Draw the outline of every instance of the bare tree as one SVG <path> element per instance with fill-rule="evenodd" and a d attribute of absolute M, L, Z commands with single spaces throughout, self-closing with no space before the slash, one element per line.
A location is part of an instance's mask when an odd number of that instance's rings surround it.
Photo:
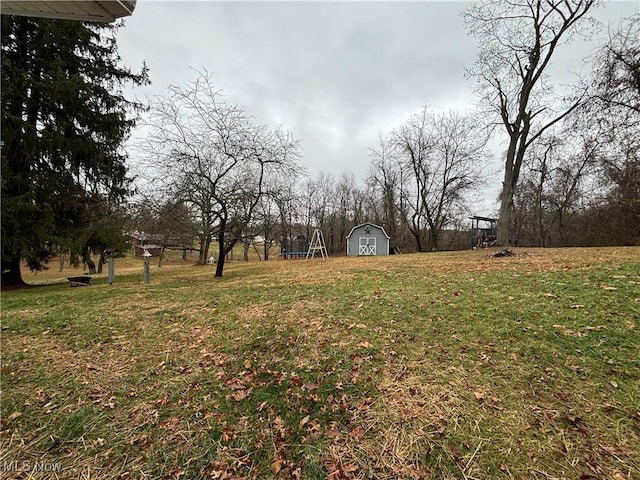
<path fill-rule="evenodd" d="M 545 136 L 530 150 L 523 167 L 526 173 L 520 186 L 522 195 L 518 196 L 517 209 L 530 211 L 529 227 L 531 234 L 536 240 L 536 244 L 541 247 L 565 245 L 576 241 L 575 235 L 567 238 L 567 222 L 577 215 L 586 205 L 589 197 L 587 176 L 592 172 L 598 157 L 599 144 L 590 137 L 574 133 L 558 132 L 558 135 Z M 568 141 L 560 139 L 568 137 Z"/>
<path fill-rule="evenodd" d="M 596 67 L 592 85 L 593 98 L 600 109 L 614 110 L 619 114 L 625 115 L 625 120 L 637 125 L 640 119 L 640 14 L 637 14 L 621 24 L 619 28 L 611 34 L 609 40 L 596 55 L 595 59 Z"/>
<path fill-rule="evenodd" d="M 411 169 L 416 189 L 411 231 L 415 236 L 419 251 L 422 251 L 421 232 L 424 220 L 429 231 L 428 247 L 432 250 L 438 250 L 440 246 L 440 234 L 455 218 L 455 212 L 462 206 L 466 193 L 479 185 L 486 141 L 475 126 L 473 119 L 453 112 L 437 115 L 430 113 L 425 106 L 420 114 L 414 115 L 395 132 L 395 141 L 406 165 Z"/>
<path fill-rule="evenodd" d="M 265 261 L 269 261 L 269 256 L 270 248 L 279 235 L 278 224 L 278 213 L 277 204 L 274 197 L 274 193 L 271 186 L 269 186 L 266 193 L 261 199 L 257 210 L 256 227 L 256 235 L 261 235 L 263 240 L 263 249 L 262 254 Z M 258 256 L 260 259 L 261 255 L 255 242 L 252 242 Z M 245 260 L 249 260 L 246 252 L 245 255 Z"/>
<path fill-rule="evenodd" d="M 593 61 L 596 65 L 591 80 L 587 82 L 591 96 L 581 113 L 585 123 L 592 129 L 600 144 L 599 153 L 598 179 L 601 195 L 594 207 L 598 212 L 601 235 L 594 240 L 601 244 L 637 244 L 640 240 L 640 158 L 640 15 L 636 15 L 620 23 L 619 27 L 610 34 L 610 39 L 595 55 Z"/>
<path fill-rule="evenodd" d="M 634 129 L 622 129 L 616 133 L 614 143 L 608 144 L 606 149 L 601 151 L 600 178 L 604 191 L 605 209 L 609 212 L 604 223 L 612 226 L 608 230 L 608 244 L 640 244 L 640 132 Z"/>
<path fill-rule="evenodd" d="M 297 192 L 292 178 L 282 178 L 270 187 L 270 196 L 274 201 L 277 207 L 280 226 L 280 238 L 290 245 L 293 240 L 294 223 L 299 222 L 302 216 L 300 212 L 301 206 L 301 195 Z"/>
<path fill-rule="evenodd" d="M 163 182 L 173 196 L 191 206 L 197 211 L 200 224 L 200 262 L 205 263 L 211 241 L 215 238 L 218 244 L 218 258 L 215 277 L 222 276 L 226 256 L 242 238 L 265 191 L 266 179 L 272 175 L 293 175 L 297 170 L 298 145 L 289 134 L 279 129 L 273 131 L 264 126 L 256 126 L 242 108 L 225 102 L 220 91 L 214 88 L 210 74 L 200 72 L 195 81 L 182 87 L 171 86 L 168 96 L 157 98 L 152 107 L 149 124 L 150 132 L 146 144 L 158 174 L 156 181 Z"/>
<path fill-rule="evenodd" d="M 583 25 L 588 24 L 588 15 L 598 0 L 516 0 L 508 2 L 496 2 L 487 0 L 472 4 L 465 13 L 465 20 L 469 32 L 480 41 L 480 49 L 477 60 L 468 73 L 479 80 L 479 90 L 484 101 L 497 116 L 508 137 L 500 205 L 497 242 L 503 246 L 513 241 L 513 201 L 523 161 L 529 148 L 543 133 L 572 112 L 584 100 L 582 95 L 567 104 L 560 105 L 547 93 L 552 90 L 546 74 L 552 59 L 562 44 L 567 41 Z"/>
<path fill-rule="evenodd" d="M 334 243 L 335 239 L 331 236 L 330 227 L 331 215 L 335 208 L 335 188 L 336 180 L 334 175 L 328 172 L 321 172 L 312 178 L 308 178 L 301 188 L 300 194 L 302 206 L 302 216 L 301 220 L 305 227 L 305 237 L 310 240 L 314 227 L 323 230 L 327 248 L 329 252 L 335 252 Z"/>
<path fill-rule="evenodd" d="M 433 154 L 434 142 L 429 130 L 429 112 L 425 106 L 420 114 L 412 115 L 406 123 L 401 126 L 393 133 L 394 141 L 399 151 L 403 162 L 411 172 L 414 185 L 415 193 L 412 198 L 412 204 L 411 223 L 409 228 L 415 239 L 418 252 L 425 251 L 423 239 L 424 219 L 427 214 L 425 210 L 430 184 L 430 179 L 432 180 L 430 160 Z"/>
<path fill-rule="evenodd" d="M 408 232 L 410 224 L 409 212 L 412 202 L 409 197 L 408 186 L 408 181 L 411 177 L 411 170 L 406 164 L 402 162 L 397 143 L 392 134 L 385 136 L 380 136 L 378 145 L 370 150 L 370 162 L 369 175 L 367 181 L 370 187 L 370 203 L 376 222 L 383 226 L 394 240 L 396 246 L 400 245 L 405 246 L 405 232 Z"/>

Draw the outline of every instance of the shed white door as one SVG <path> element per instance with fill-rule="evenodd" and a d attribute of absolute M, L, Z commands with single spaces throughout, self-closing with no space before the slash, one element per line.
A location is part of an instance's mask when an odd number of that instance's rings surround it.
<path fill-rule="evenodd" d="M 359 255 L 376 255 L 376 237 L 359 237 Z"/>

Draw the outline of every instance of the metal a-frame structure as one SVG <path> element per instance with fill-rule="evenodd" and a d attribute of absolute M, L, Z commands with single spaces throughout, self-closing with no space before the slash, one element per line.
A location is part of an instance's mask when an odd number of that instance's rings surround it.
<path fill-rule="evenodd" d="M 305 258 L 305 260 L 311 258 L 313 259 L 317 251 L 322 255 L 323 260 L 328 257 L 326 246 L 323 235 L 321 230 L 315 229 L 313 234 L 312 239 L 309 245 L 309 249 Z"/>

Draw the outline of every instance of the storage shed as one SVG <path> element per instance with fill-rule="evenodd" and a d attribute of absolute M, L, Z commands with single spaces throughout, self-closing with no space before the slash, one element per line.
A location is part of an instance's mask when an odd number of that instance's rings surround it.
<path fill-rule="evenodd" d="M 390 238 L 385 231 L 383 227 L 369 223 L 365 223 L 354 227 L 346 238 L 347 246 L 346 252 L 348 256 L 354 256 L 387 255 L 390 253 L 389 242 Z"/>

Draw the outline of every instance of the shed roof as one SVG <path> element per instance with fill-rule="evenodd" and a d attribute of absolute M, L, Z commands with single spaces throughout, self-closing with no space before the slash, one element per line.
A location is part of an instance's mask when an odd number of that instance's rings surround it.
<path fill-rule="evenodd" d="M 379 229 L 383 232 L 387 239 L 391 238 L 386 232 L 382 226 L 376 225 L 368 222 L 353 227 L 350 232 L 347 236 L 346 238 L 350 238 L 354 231 L 359 228 L 368 225 Z"/>

